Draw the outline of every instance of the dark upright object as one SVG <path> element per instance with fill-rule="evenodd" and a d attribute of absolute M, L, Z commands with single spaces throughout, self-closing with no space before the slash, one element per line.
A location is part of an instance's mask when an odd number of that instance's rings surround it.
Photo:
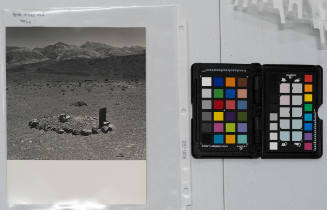
<path fill-rule="evenodd" d="M 104 123 L 106 120 L 106 108 L 101 108 L 99 111 L 99 128 L 103 127 Z"/>

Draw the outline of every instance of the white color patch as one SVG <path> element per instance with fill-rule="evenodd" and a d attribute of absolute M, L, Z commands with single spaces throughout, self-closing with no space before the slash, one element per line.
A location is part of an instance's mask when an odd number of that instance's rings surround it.
<path fill-rule="evenodd" d="M 211 98 L 212 94 L 211 96 L 211 89 L 202 89 L 202 98 Z"/>
<path fill-rule="evenodd" d="M 277 130 L 277 123 L 270 123 L 270 130 Z"/>
<path fill-rule="evenodd" d="M 270 135 L 270 140 L 277 140 L 277 133 L 275 132 L 271 132 Z"/>
<path fill-rule="evenodd" d="M 290 117 L 290 107 L 281 107 L 280 110 L 280 117 Z"/>
<path fill-rule="evenodd" d="M 281 83 L 280 86 L 280 93 L 290 93 L 290 83 Z"/>
<path fill-rule="evenodd" d="M 202 86 L 212 86 L 212 81 L 211 77 L 202 77 Z"/>
<path fill-rule="evenodd" d="M 283 129 L 290 129 L 290 120 L 288 119 L 281 119 L 280 122 L 280 128 Z"/>
<path fill-rule="evenodd" d="M 302 93 L 302 83 L 292 83 L 292 93 Z"/>
<path fill-rule="evenodd" d="M 302 129 L 302 119 L 293 119 L 292 122 L 292 129 Z"/>
<path fill-rule="evenodd" d="M 302 107 L 293 107 L 292 110 L 292 117 L 302 117 Z"/>
<path fill-rule="evenodd" d="M 290 105 L 290 96 L 288 95 L 281 95 L 280 98 L 280 105 Z"/>
<path fill-rule="evenodd" d="M 278 148 L 278 143 L 276 142 L 270 142 L 270 150 L 277 150 Z"/>
<path fill-rule="evenodd" d="M 293 95 L 292 98 L 292 105 L 302 105 L 302 96 L 300 95 Z"/>
<path fill-rule="evenodd" d="M 270 113 L 270 121 L 277 121 L 277 113 Z"/>

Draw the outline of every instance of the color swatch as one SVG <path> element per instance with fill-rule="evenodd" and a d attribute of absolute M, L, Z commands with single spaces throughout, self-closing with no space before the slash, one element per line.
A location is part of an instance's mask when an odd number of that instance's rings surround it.
<path fill-rule="evenodd" d="M 247 102 L 248 96 L 247 81 L 247 77 L 225 76 L 217 76 L 209 77 L 201 77 L 201 105 L 202 119 L 201 117 L 202 125 L 202 139 L 205 139 L 204 144 L 227 145 L 244 145 L 248 143 L 248 132 L 247 128 L 248 120 Z"/>

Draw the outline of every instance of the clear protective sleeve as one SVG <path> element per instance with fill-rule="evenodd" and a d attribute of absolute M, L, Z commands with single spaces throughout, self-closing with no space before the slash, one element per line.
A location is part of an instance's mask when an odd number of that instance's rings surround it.
<path fill-rule="evenodd" d="M 190 107 L 189 103 L 190 93 L 188 89 L 189 77 L 187 73 L 186 34 L 186 24 L 181 21 L 178 7 L 171 5 L 165 6 L 130 7 L 92 8 L 49 8 L 37 10 L 3 10 L 1 20 L 1 70 L 0 85 L 1 89 L 0 108 L 0 210 L 10 209 L 31 210 L 88 209 L 92 210 L 101 209 L 133 210 L 140 209 L 156 210 L 163 209 L 184 209 L 191 204 L 191 197 L 189 144 L 190 140 Z M 6 27 L 115 27 L 119 28 L 144 27 L 146 32 L 146 160 L 142 162 L 140 167 L 144 168 L 144 174 L 131 174 L 131 167 L 127 168 L 125 173 L 117 173 L 116 168 L 121 167 L 119 162 L 115 162 L 116 166 L 109 160 L 7 160 L 7 112 L 6 89 Z M 135 203 L 127 197 L 137 197 Z M 131 192 L 128 187 L 132 187 L 137 192 Z"/>

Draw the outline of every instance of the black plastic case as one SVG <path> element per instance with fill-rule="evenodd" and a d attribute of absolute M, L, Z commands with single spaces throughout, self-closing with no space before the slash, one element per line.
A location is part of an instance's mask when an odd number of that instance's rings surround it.
<path fill-rule="evenodd" d="M 196 158 L 254 158 L 258 157 L 267 158 L 319 158 L 322 154 L 322 120 L 320 120 L 317 113 L 319 108 L 322 103 L 322 69 L 320 66 L 306 65 L 261 65 L 256 63 L 252 64 L 234 64 L 194 63 L 191 68 L 191 84 L 193 116 L 192 119 L 192 155 Z M 248 92 L 247 102 L 248 120 L 248 138 L 247 145 L 229 145 L 222 147 L 204 144 L 202 140 L 203 133 L 201 131 L 201 99 L 200 95 L 202 90 L 201 83 L 201 77 L 206 77 L 221 76 L 235 76 L 248 78 L 247 88 Z M 269 151 L 269 111 L 272 104 L 279 100 L 279 92 L 275 92 L 277 83 L 279 89 L 279 83 L 280 75 L 293 74 L 301 76 L 306 73 L 313 74 L 314 82 L 313 86 L 314 96 L 312 101 L 314 113 L 314 146 L 313 151 L 303 151 L 291 146 L 282 151 Z"/>

